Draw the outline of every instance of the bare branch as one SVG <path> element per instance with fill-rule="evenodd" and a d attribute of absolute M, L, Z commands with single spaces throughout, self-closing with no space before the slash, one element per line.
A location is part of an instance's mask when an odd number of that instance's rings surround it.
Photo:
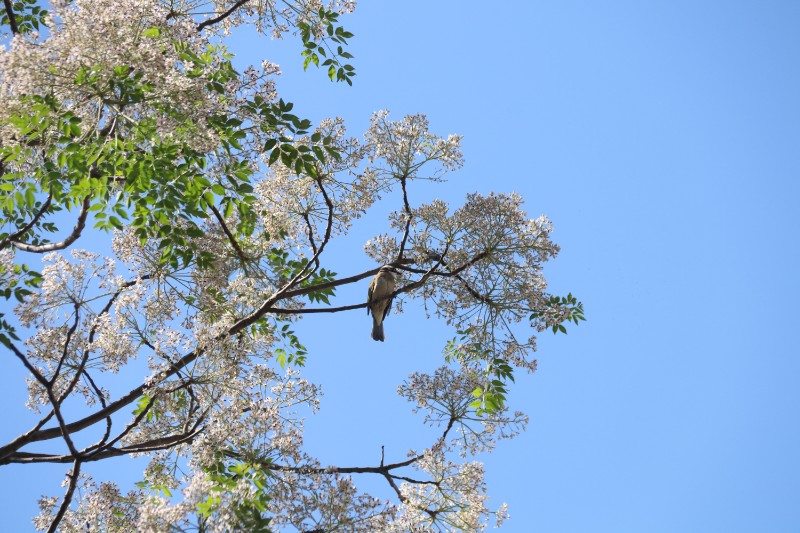
<path fill-rule="evenodd" d="M 400 180 L 403 194 L 404 210 L 406 217 L 406 224 L 404 230 L 403 238 L 402 238 L 396 261 L 400 261 L 402 259 L 410 228 L 411 218 L 411 212 L 408 199 L 406 183 L 407 183 L 407 176 L 405 175 L 400 177 Z"/>
<path fill-rule="evenodd" d="M 145 392 L 171 376 L 176 374 L 204 353 L 202 349 L 190 352 L 174 363 L 170 369 L 162 371 L 151 383 L 144 383 L 138 386 L 104 408 L 75 422 L 65 425 L 64 430 L 69 433 L 73 433 L 88 428 L 134 402 L 138 398 L 142 396 Z M 0 448 L 0 458 L 7 457 L 26 444 L 56 438 L 62 435 L 62 427 L 35 431 L 26 435 L 25 438 L 18 438 L 11 444 L 6 445 Z"/>
<path fill-rule="evenodd" d="M 339 286 L 350 284 L 375 275 L 379 271 L 380 267 L 378 267 L 359 274 L 344 278 L 289 291 L 284 293 L 282 299 L 286 299 L 304 295 L 313 292 Z M 406 268 L 400 265 L 414 263 L 413 259 L 404 259 L 390 264 L 399 268 Z M 426 271 L 418 271 L 422 273 Z M 365 307 L 363 305 L 359 307 Z"/>
<path fill-rule="evenodd" d="M 72 456 L 77 459 L 79 454 L 71 438 L 71 432 L 67 429 L 67 425 L 60 409 L 60 404 L 58 403 L 54 393 L 52 385 L 47 386 L 47 393 L 58 423 L 58 427 L 54 428 L 60 436 L 62 436 L 69 449 Z"/>
<path fill-rule="evenodd" d="M 46 387 L 48 386 L 49 382 L 28 360 L 26 356 L 8 339 L 4 336 L 0 336 L 0 341 L 20 359 L 23 364 L 39 383 Z"/>
<path fill-rule="evenodd" d="M 70 481 L 63 501 L 56 516 L 48 529 L 48 533 L 52 533 L 56 532 L 58 527 L 72 500 L 73 495 L 79 479 L 81 463 L 80 459 L 75 459 L 73 468 L 70 474 L 68 474 Z"/>
<path fill-rule="evenodd" d="M 372 473 L 382 475 L 397 494 L 402 502 L 406 501 L 394 480 L 399 480 L 417 484 L 425 484 L 439 486 L 439 482 L 418 480 L 405 476 L 396 475 L 391 471 L 410 466 L 423 458 L 424 454 L 419 454 L 401 462 L 390 464 L 384 464 L 383 449 L 382 446 L 380 466 L 374 467 L 345 467 L 321 468 L 315 467 L 282 465 L 269 462 L 261 463 L 262 467 L 272 470 L 295 472 L 302 474 L 343 474 Z M 437 441 L 443 444 L 457 419 L 458 418 L 451 416 L 445 429 Z M 225 454 L 236 459 L 241 458 L 238 454 L 229 452 Z"/>
<path fill-rule="evenodd" d="M 307 308 L 295 309 L 271 308 L 269 312 L 271 313 L 284 315 L 301 314 L 328 313 L 333 313 L 358 309 L 367 307 L 368 303 L 364 301 L 364 303 L 350 305 L 337 307 L 323 308 Z"/>
<path fill-rule="evenodd" d="M 52 410 L 31 429 L 18 437 L 0 449 L 0 464 L 4 464 L 3 460 L 9 453 L 13 453 L 14 450 L 17 450 L 28 442 L 31 435 L 35 433 L 55 415 L 54 411 Z"/>
<path fill-rule="evenodd" d="M 130 455 L 136 453 L 144 453 L 168 449 L 180 444 L 192 441 L 205 428 L 194 428 L 191 431 L 160 438 L 134 445 L 118 448 L 107 446 L 102 449 L 80 458 L 80 462 L 93 462 L 115 457 Z M 56 464 L 72 462 L 76 459 L 69 454 L 51 454 L 24 452 L 17 452 L 4 459 L 0 460 L 0 465 L 9 464 L 18 464 L 49 463 Z"/>
<path fill-rule="evenodd" d="M 48 387 L 52 388 L 52 387 L 56 382 L 61 372 L 63 365 L 67 358 L 70 341 L 78 326 L 80 317 L 80 305 L 76 302 L 74 305 L 75 318 L 72 325 L 67 333 L 63 348 L 62 353 L 55 371 L 48 383 Z M 81 364 L 81 369 L 76 373 L 76 377 L 72 384 L 76 383 L 84 364 Z M 82 359 L 84 362 L 88 354 L 88 350 L 86 350 Z M 62 396 L 66 398 L 66 394 Z"/>
<path fill-rule="evenodd" d="M 89 211 L 91 196 L 87 196 L 84 200 L 82 206 L 77 222 L 70 235 L 62 241 L 57 243 L 51 243 L 40 245 L 32 245 L 12 240 L 10 244 L 23 251 L 35 253 L 43 253 L 63 249 L 69 246 L 79 238 L 84 228 Z"/>
<path fill-rule="evenodd" d="M 97 386 L 87 371 L 84 368 L 83 374 L 94 391 L 100 403 L 102 408 L 108 407 L 101 389 Z M 112 427 L 112 420 L 109 415 L 106 419 L 106 429 L 103 435 L 96 445 L 97 447 L 104 445 L 107 441 L 111 433 Z M 82 450 L 81 452 L 82 456 L 86 450 Z"/>
<path fill-rule="evenodd" d="M 197 29 L 198 32 L 202 31 L 205 27 L 218 23 L 227 18 L 232 14 L 240 7 L 248 2 L 250 0 L 239 0 L 232 6 L 228 10 L 216 17 L 209 19 L 198 24 Z"/>
<path fill-rule="evenodd" d="M 316 243 L 314 237 L 313 227 L 310 220 L 308 213 L 303 213 L 302 217 L 306 223 L 308 235 L 309 242 L 313 252 L 316 256 L 317 248 Z M 318 257 L 315 261 L 315 270 L 319 268 L 319 262 Z"/>
<path fill-rule="evenodd" d="M 364 303 L 330 308 L 314 308 L 292 309 L 272 308 L 269 312 L 277 314 L 294 314 L 317 313 L 331 313 L 352 310 L 366 307 L 371 304 L 365 301 Z M 442 259 L 427 271 L 423 271 L 423 276 L 417 281 L 406 285 L 396 290 L 390 294 L 382 298 L 374 300 L 370 303 L 391 299 L 397 295 L 414 289 L 424 284 L 427 280 L 435 271 L 441 263 Z M 361 275 L 352 277 L 362 279 L 376 273 L 381 268 L 378 268 Z M 312 287 L 319 291 L 319 287 L 327 284 L 322 284 Z"/>

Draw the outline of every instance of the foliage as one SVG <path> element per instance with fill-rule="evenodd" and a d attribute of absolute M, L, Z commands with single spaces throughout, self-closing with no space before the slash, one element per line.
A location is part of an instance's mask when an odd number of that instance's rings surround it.
<path fill-rule="evenodd" d="M 564 323 L 585 320 L 580 301 L 547 293 L 542 267 L 558 253 L 547 218 L 528 219 L 516 194 L 472 194 L 453 213 L 444 201 L 413 205 L 414 181 L 437 180 L 461 166 L 460 136 L 441 137 L 431 132 L 424 114 L 392 120 L 386 111 L 376 112 L 362 140 L 348 136 L 341 118 L 311 124 L 274 90 L 277 67 L 267 61 L 239 72 L 224 39 L 245 24 L 277 37 L 293 33 L 301 39 L 303 64 L 324 68 L 330 80 L 352 85 L 355 74 L 346 46 L 353 35 L 339 24 L 339 16 L 355 7 L 349 1 L 179 2 L 156 0 L 59 0 L 46 6 L 27 0 L 6 3 L 1 22 L 8 47 L 0 51 L 0 293 L 0 341 L 29 372 L 27 406 L 42 418 L 0 449 L 0 464 L 70 463 L 63 498 L 42 497 L 37 528 L 78 532 L 87 524 L 108 531 L 248 530 L 353 531 L 480 530 L 493 515 L 501 522 L 506 509 L 489 510 L 481 464 L 464 460 L 525 429 L 526 415 L 507 410 L 507 394 L 517 368 L 533 372 L 536 332 L 566 332 Z M 337 288 L 371 278 L 386 263 L 404 272 L 394 296 L 397 308 L 417 299 L 458 333 L 445 347 L 444 364 L 434 375 L 413 373 L 398 390 L 441 434 L 426 450 L 372 466 L 324 467 L 303 448 L 303 418 L 319 408 L 320 388 L 302 378 L 301 369 L 311 356 L 292 324 L 304 314 L 364 310 L 365 302 L 340 304 Z M 363 247 L 379 267 L 340 277 L 326 250 L 331 241 L 344 235 L 383 196 L 399 202 L 384 231 Z M 123 455 L 145 455 L 151 460 L 137 489 L 124 495 L 112 481 L 96 484 L 83 466 Z M 392 501 L 357 492 L 355 475 L 375 475 L 387 481 Z M 107 377 L 124 374 L 127 392 L 111 392 Z M 135 371 L 146 363 L 150 374 L 142 380 Z"/>

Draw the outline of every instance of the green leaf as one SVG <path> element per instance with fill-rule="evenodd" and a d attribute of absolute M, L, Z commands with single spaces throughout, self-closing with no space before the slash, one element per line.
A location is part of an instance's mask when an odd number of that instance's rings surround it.
<path fill-rule="evenodd" d="M 160 36 L 160 29 L 157 27 L 152 27 L 144 31 L 142 35 L 149 38 L 156 38 Z"/>
<path fill-rule="evenodd" d="M 281 155 L 281 151 L 280 148 L 276 147 L 272 152 L 269 159 L 268 163 L 270 166 L 274 164 L 278 159 Z"/>

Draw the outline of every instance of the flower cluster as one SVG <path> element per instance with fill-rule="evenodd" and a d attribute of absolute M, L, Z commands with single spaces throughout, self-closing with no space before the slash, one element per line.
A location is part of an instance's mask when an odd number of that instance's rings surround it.
<path fill-rule="evenodd" d="M 419 114 L 406 116 L 402 120 L 393 122 L 388 119 L 389 112 L 384 110 L 374 114 L 366 134 L 367 143 L 370 147 L 370 161 L 382 160 L 385 166 L 381 173 L 397 178 L 409 179 L 418 178 L 439 179 L 445 171 L 456 170 L 463 165 L 463 157 L 461 151 L 461 136 L 451 135 L 445 139 L 430 133 L 428 120 L 425 115 Z M 441 166 L 428 176 L 420 176 L 419 172 L 422 166 L 435 161 Z"/>
<path fill-rule="evenodd" d="M 78 533 L 87 531 L 87 525 L 94 531 L 134 531 L 139 520 L 142 509 L 138 506 L 145 501 L 145 494 L 138 490 L 123 494 L 115 483 L 103 482 L 98 485 L 89 474 L 80 473 L 78 491 L 82 495 L 78 507 L 67 511 L 61 521 L 59 531 L 70 533 Z M 32 521 L 37 530 L 47 530 L 52 521 L 57 509 L 57 498 L 44 497 L 39 500 L 40 514 Z M 69 478 L 62 484 L 66 486 Z"/>

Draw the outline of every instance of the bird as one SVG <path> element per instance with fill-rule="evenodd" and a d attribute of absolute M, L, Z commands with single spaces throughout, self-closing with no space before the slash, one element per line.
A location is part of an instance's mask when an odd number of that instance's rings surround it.
<path fill-rule="evenodd" d="M 384 265 L 379 269 L 378 273 L 374 276 L 369 285 L 367 303 L 367 310 L 368 316 L 371 312 L 373 319 L 373 324 L 371 336 L 373 340 L 383 342 L 385 339 L 383 325 L 383 321 L 390 311 L 392 300 L 390 296 L 395 289 L 397 277 L 401 272 L 390 265 Z"/>

